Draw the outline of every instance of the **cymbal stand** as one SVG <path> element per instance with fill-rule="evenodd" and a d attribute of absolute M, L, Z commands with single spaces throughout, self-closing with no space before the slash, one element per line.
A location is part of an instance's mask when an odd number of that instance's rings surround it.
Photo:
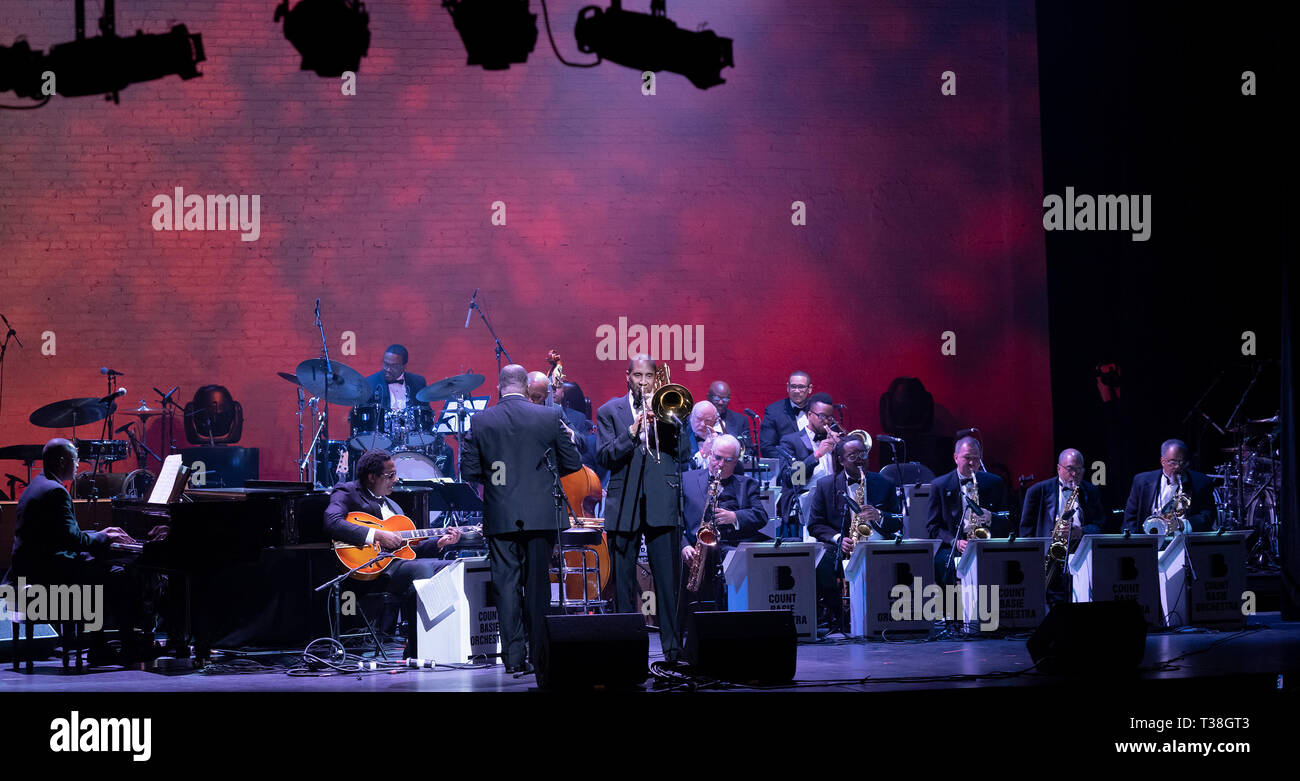
<path fill-rule="evenodd" d="M 323 434 L 325 443 L 320 446 L 327 449 L 329 433 L 328 424 L 330 385 L 335 381 L 332 365 L 328 352 L 328 348 L 320 308 L 320 299 L 317 298 L 315 308 L 315 325 L 319 330 L 322 343 L 322 357 L 325 362 L 326 376 L 325 387 L 323 395 L 323 411 L 320 418 L 321 423 L 317 435 L 317 442 Z M 316 477 L 316 470 L 313 466 L 313 484 L 318 484 Z"/>
<path fill-rule="evenodd" d="M 163 441 L 160 447 L 167 455 L 179 451 L 174 438 L 174 411 L 182 408 L 171 397 L 180 389 L 178 385 L 168 392 L 164 393 L 156 387 L 152 388 L 159 397 L 161 409 L 166 413 L 163 429 Z"/>
<path fill-rule="evenodd" d="M 303 388 L 299 385 L 297 389 L 298 452 L 299 476 L 299 482 L 304 482 L 306 478 L 306 471 L 304 461 L 304 424 L 303 419 L 304 409 L 306 405 L 306 397 Z"/>

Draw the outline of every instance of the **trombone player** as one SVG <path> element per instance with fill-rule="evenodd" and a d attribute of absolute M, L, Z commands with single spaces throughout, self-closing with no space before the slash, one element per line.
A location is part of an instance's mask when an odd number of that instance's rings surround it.
<path fill-rule="evenodd" d="M 681 520 L 679 497 L 682 469 L 692 458 L 685 420 L 691 408 L 690 392 L 678 385 L 666 385 L 665 371 L 650 356 L 642 354 L 630 359 L 626 376 L 628 395 L 610 399 L 597 412 L 597 464 L 609 472 L 604 510 L 617 613 L 642 613 L 637 587 L 636 564 L 640 541 L 643 536 L 655 585 L 655 605 L 665 660 L 676 661 L 682 654 L 677 619 L 678 560 L 680 556 Z M 663 403 L 671 398 L 678 403 L 673 406 Z"/>

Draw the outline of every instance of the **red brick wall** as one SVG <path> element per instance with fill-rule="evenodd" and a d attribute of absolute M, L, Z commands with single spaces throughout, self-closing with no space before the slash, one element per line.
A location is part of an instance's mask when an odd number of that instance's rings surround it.
<path fill-rule="evenodd" d="M 708 381 L 725 377 L 734 387 L 733 408 L 756 408 L 782 396 L 786 374 L 799 366 L 848 407 L 848 424 L 878 431 L 877 400 L 895 375 L 919 375 L 958 425 L 978 424 L 1001 459 L 1026 472 L 1052 457 L 1033 4 L 940 2 L 912 8 L 823 0 L 797 4 L 760 0 L 669 4 L 670 17 L 689 30 L 701 24 L 734 39 L 736 68 L 723 71 L 727 84 L 702 92 L 674 74 L 660 73 L 656 96 L 642 96 L 640 74 L 609 62 L 592 69 L 566 68 L 551 53 L 544 27 L 528 63 L 499 73 L 469 67 L 449 16 L 435 2 L 370 1 L 372 43 L 352 97 L 340 94 L 339 82 L 302 71 L 266 0 L 186 4 L 138 0 L 119 4 L 119 32 L 163 32 L 176 21 L 201 34 L 208 55 L 197 80 L 169 79 L 127 87 L 118 106 L 95 97 L 54 99 L 39 111 L 0 111 L 0 304 L 27 347 L 8 351 L 0 416 L 0 444 L 42 441 L 53 433 L 28 424 L 30 411 L 55 399 L 104 393 L 100 365 L 120 369 L 131 405 L 178 384 L 184 400 L 201 384 L 220 381 L 242 401 L 248 419 L 243 444 L 260 447 L 263 477 L 290 477 L 297 448 L 292 387 L 274 375 L 321 351 L 311 312 L 319 295 L 332 357 L 370 374 L 391 341 L 410 347 L 411 369 L 433 379 L 468 370 L 493 375 L 492 341 L 478 318 L 464 329 L 466 302 L 474 289 L 513 358 L 535 369 L 554 347 L 596 405 L 622 389 L 622 364 L 596 360 L 597 327 L 618 322 L 704 325 L 704 361 L 696 373 L 673 361 L 673 376 L 702 398 Z M 154 232 L 151 200 L 178 187 L 198 194 L 259 194 L 261 237 L 244 243 L 236 232 Z M 73 39 L 72 3 L 11 2 L 0 15 L 0 43 L 24 35 L 36 50 Z M 580 3 L 550 3 L 557 45 L 568 60 L 583 61 L 571 33 Z M 507 204 L 507 226 L 491 225 L 491 203 Z M 807 226 L 791 225 L 791 203 L 807 204 Z M 945 70 L 957 75 L 957 96 L 939 94 Z M 956 332 L 957 355 L 940 354 L 943 331 Z M 343 331 L 356 332 L 356 356 L 341 351 Z M 56 334 L 57 354 L 41 354 L 45 331 Z"/>

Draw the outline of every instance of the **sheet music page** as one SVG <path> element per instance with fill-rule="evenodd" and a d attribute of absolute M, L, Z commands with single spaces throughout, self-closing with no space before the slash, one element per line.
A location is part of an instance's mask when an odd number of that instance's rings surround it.
<path fill-rule="evenodd" d="M 174 454 L 166 457 L 157 480 L 154 485 L 148 501 L 149 504 L 167 504 L 169 500 L 182 466 L 182 454 Z"/>

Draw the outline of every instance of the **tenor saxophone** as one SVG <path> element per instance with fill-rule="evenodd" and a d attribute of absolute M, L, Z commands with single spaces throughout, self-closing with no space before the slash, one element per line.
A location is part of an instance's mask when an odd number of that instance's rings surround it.
<path fill-rule="evenodd" d="M 694 554 L 689 564 L 689 572 L 686 588 L 693 593 L 698 592 L 701 587 L 705 565 L 709 550 L 717 545 L 718 533 L 712 516 L 717 503 L 717 497 L 720 492 L 720 477 L 711 474 L 706 493 L 706 501 L 694 548 Z"/>
<path fill-rule="evenodd" d="M 1081 490 L 1081 486 L 1075 486 L 1066 500 L 1058 516 L 1054 521 L 1048 553 L 1045 563 L 1045 574 L 1050 575 L 1054 563 L 1058 565 L 1065 561 L 1069 551 L 1069 541 L 1073 524 L 1073 519 Z"/>
<path fill-rule="evenodd" d="M 989 539 L 991 535 L 989 527 L 984 524 L 982 515 L 978 517 L 970 507 L 971 502 L 978 507 L 979 502 L 978 487 L 978 481 L 973 479 L 971 485 L 971 491 L 968 499 L 963 492 L 964 505 L 962 522 L 966 532 L 966 539 Z"/>

